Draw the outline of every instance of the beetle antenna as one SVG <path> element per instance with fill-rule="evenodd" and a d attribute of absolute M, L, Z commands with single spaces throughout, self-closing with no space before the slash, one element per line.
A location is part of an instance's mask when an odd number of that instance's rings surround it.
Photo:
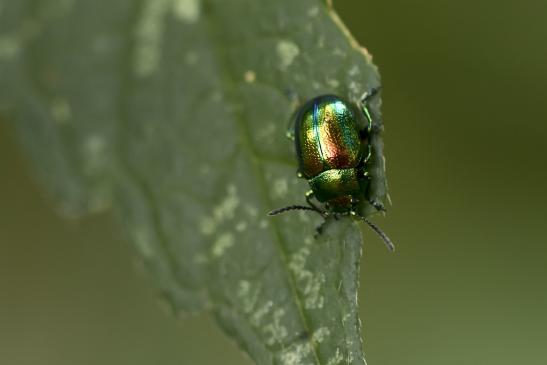
<path fill-rule="evenodd" d="M 311 207 L 298 205 L 290 205 L 292 206 L 288 206 L 270 211 L 267 215 L 272 216 L 277 215 L 288 211 L 295 210 L 304 210 L 317 212 L 323 216 L 323 213 L 322 213 L 318 210 Z"/>
<path fill-rule="evenodd" d="M 370 226 L 370 228 L 376 232 L 384 242 L 388 249 L 392 252 L 396 249 L 393 243 L 387 235 L 376 225 L 364 217 L 359 217 Z"/>

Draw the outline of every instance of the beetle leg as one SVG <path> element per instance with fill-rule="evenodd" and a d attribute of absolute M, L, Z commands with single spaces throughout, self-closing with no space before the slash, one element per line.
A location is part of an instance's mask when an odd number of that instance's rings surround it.
<path fill-rule="evenodd" d="M 315 238 L 316 238 L 322 234 L 325 226 L 327 222 L 326 218 L 323 222 L 316 227 L 316 231 Z"/>
<path fill-rule="evenodd" d="M 371 205 L 375 207 L 375 209 L 382 212 L 386 212 L 386 209 L 384 205 L 380 202 L 374 200 L 368 199 L 367 200 Z"/>
<path fill-rule="evenodd" d="M 381 87 L 371 89 L 370 91 L 365 92 L 361 98 L 361 104 L 363 112 L 364 113 L 368 123 L 366 127 L 366 134 L 364 130 L 362 135 L 366 135 L 369 139 L 368 144 L 368 151 L 367 155 L 364 159 L 364 164 L 368 163 L 371 157 L 372 153 L 372 147 L 370 139 L 371 132 L 373 127 L 373 121 L 372 114 L 370 111 L 368 104 L 370 99 L 376 95 L 379 91 Z"/>
<path fill-rule="evenodd" d="M 373 206 L 376 210 L 382 212 L 386 212 L 386 209 L 383 203 L 377 201 L 369 198 L 366 198 L 367 202 Z M 367 171 L 363 171 L 362 174 L 364 177 L 365 178 L 370 180 L 371 178 L 371 176 L 369 172 Z M 352 201 L 353 206 L 357 205 L 357 201 Z"/>
<path fill-rule="evenodd" d="M 373 123 L 372 115 L 370 111 L 368 106 L 369 102 L 370 99 L 376 95 L 379 91 L 381 87 L 376 87 L 378 88 L 374 88 L 369 91 L 365 92 L 361 98 L 361 103 L 362 109 L 366 117 L 368 124 L 367 129 L 369 133 L 372 129 L 372 121 Z"/>
<path fill-rule="evenodd" d="M 369 161 L 372 155 L 372 146 L 370 142 L 369 142 L 367 147 L 368 151 L 367 155 L 363 160 L 363 164 L 366 165 Z"/>
<path fill-rule="evenodd" d="M 311 207 L 318 212 L 324 217 L 326 218 L 329 215 L 325 211 L 321 209 L 310 200 L 315 196 L 312 190 L 308 190 L 310 191 L 306 192 L 305 197 L 307 202 L 310 206 Z"/>
<path fill-rule="evenodd" d="M 363 163 L 362 166 L 358 167 L 357 170 L 357 174 L 358 178 L 363 179 L 370 180 L 371 178 L 371 176 L 369 172 L 365 170 L 365 163 Z"/>

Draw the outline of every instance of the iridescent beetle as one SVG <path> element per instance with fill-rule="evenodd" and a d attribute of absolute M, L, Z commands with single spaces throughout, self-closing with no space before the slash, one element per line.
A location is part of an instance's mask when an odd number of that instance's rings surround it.
<path fill-rule="evenodd" d="M 350 215 L 358 217 L 369 225 L 383 240 L 390 250 L 394 250 L 394 245 L 381 229 L 357 212 L 357 206 L 364 198 L 378 210 L 385 210 L 382 204 L 370 200 L 367 195 L 371 177 L 368 169 L 372 154 L 370 139 L 373 130 L 372 117 L 368 107 L 368 101 L 375 95 L 377 89 L 362 96 L 360 108 L 337 96 L 331 95 L 318 96 L 304 104 L 295 114 L 291 122 L 295 125 L 289 129 L 289 138 L 294 139 L 298 165 L 298 176 L 307 179 L 311 189 L 306 194 L 307 206 L 293 205 L 271 211 L 268 215 L 274 215 L 293 210 L 305 210 L 317 212 L 325 219 L 332 215 L 336 220 L 341 215 Z M 314 198 L 325 205 L 325 209 L 320 208 L 311 200 Z M 319 235 L 322 231 L 323 223 L 316 229 Z"/>

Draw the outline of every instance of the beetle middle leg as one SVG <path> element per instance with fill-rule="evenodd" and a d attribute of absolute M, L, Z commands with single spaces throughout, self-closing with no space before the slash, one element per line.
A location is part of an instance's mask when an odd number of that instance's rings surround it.
<path fill-rule="evenodd" d="M 315 238 L 319 237 L 323 233 L 325 225 L 327 224 L 327 220 L 326 218 L 315 228 L 316 232 L 314 236 Z"/>
<path fill-rule="evenodd" d="M 360 100 L 362 109 L 364 113 L 368 123 L 367 128 L 368 133 L 370 133 L 372 129 L 373 120 L 372 115 L 369 108 L 369 103 L 370 99 L 377 95 L 381 87 L 377 87 L 372 89 L 371 90 L 364 93 Z"/>
<path fill-rule="evenodd" d="M 369 139 L 367 149 L 367 154 L 363 160 L 363 163 L 366 165 L 369 161 L 372 155 L 372 147 L 370 139 L 371 134 L 373 127 L 373 121 L 372 114 L 369 108 L 369 103 L 370 99 L 377 95 L 381 87 L 378 87 L 364 93 L 360 101 L 362 110 L 365 116 L 367 121 L 367 126 L 360 132 L 362 140 Z"/>
<path fill-rule="evenodd" d="M 325 225 L 327 224 L 327 220 L 330 215 L 327 211 L 320 209 L 312 200 L 315 196 L 313 190 L 309 190 L 306 194 L 306 201 L 312 209 L 316 210 L 316 211 L 322 215 L 323 219 L 323 220 L 316 228 L 315 238 L 316 238 L 322 234 L 324 230 Z M 337 215 L 333 214 L 334 219 L 338 219 Z"/>

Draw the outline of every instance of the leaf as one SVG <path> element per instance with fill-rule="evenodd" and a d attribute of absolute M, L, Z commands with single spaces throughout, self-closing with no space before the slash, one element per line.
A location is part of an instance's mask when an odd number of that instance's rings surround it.
<path fill-rule="evenodd" d="M 16 121 L 22 143 L 34 161 L 37 172 L 68 214 L 78 215 L 113 207 L 165 298 L 177 313 L 212 310 L 219 324 L 259 364 L 364 364 L 357 304 L 357 292 L 361 239 L 356 225 L 348 218 L 329 223 L 325 234 L 314 240 L 314 229 L 321 219 L 304 213 L 268 218 L 265 213 L 274 208 L 302 202 L 308 184 L 295 176 L 296 163 L 292 143 L 285 138 L 286 125 L 294 108 L 286 92 L 294 92 L 303 100 L 330 92 L 356 101 L 364 92 L 379 85 L 379 76 L 366 51 L 358 47 L 328 3 L 317 0 L 288 1 L 224 0 L 169 0 L 113 1 L 58 0 L 45 2 L 0 0 L 0 81 L 11 86 L 0 93 L 0 104 Z M 383 200 L 386 193 L 381 139 L 378 134 L 373 141 L 374 155 L 372 199 Z M 381 130 L 377 100 L 373 107 L 377 130 Z"/>

